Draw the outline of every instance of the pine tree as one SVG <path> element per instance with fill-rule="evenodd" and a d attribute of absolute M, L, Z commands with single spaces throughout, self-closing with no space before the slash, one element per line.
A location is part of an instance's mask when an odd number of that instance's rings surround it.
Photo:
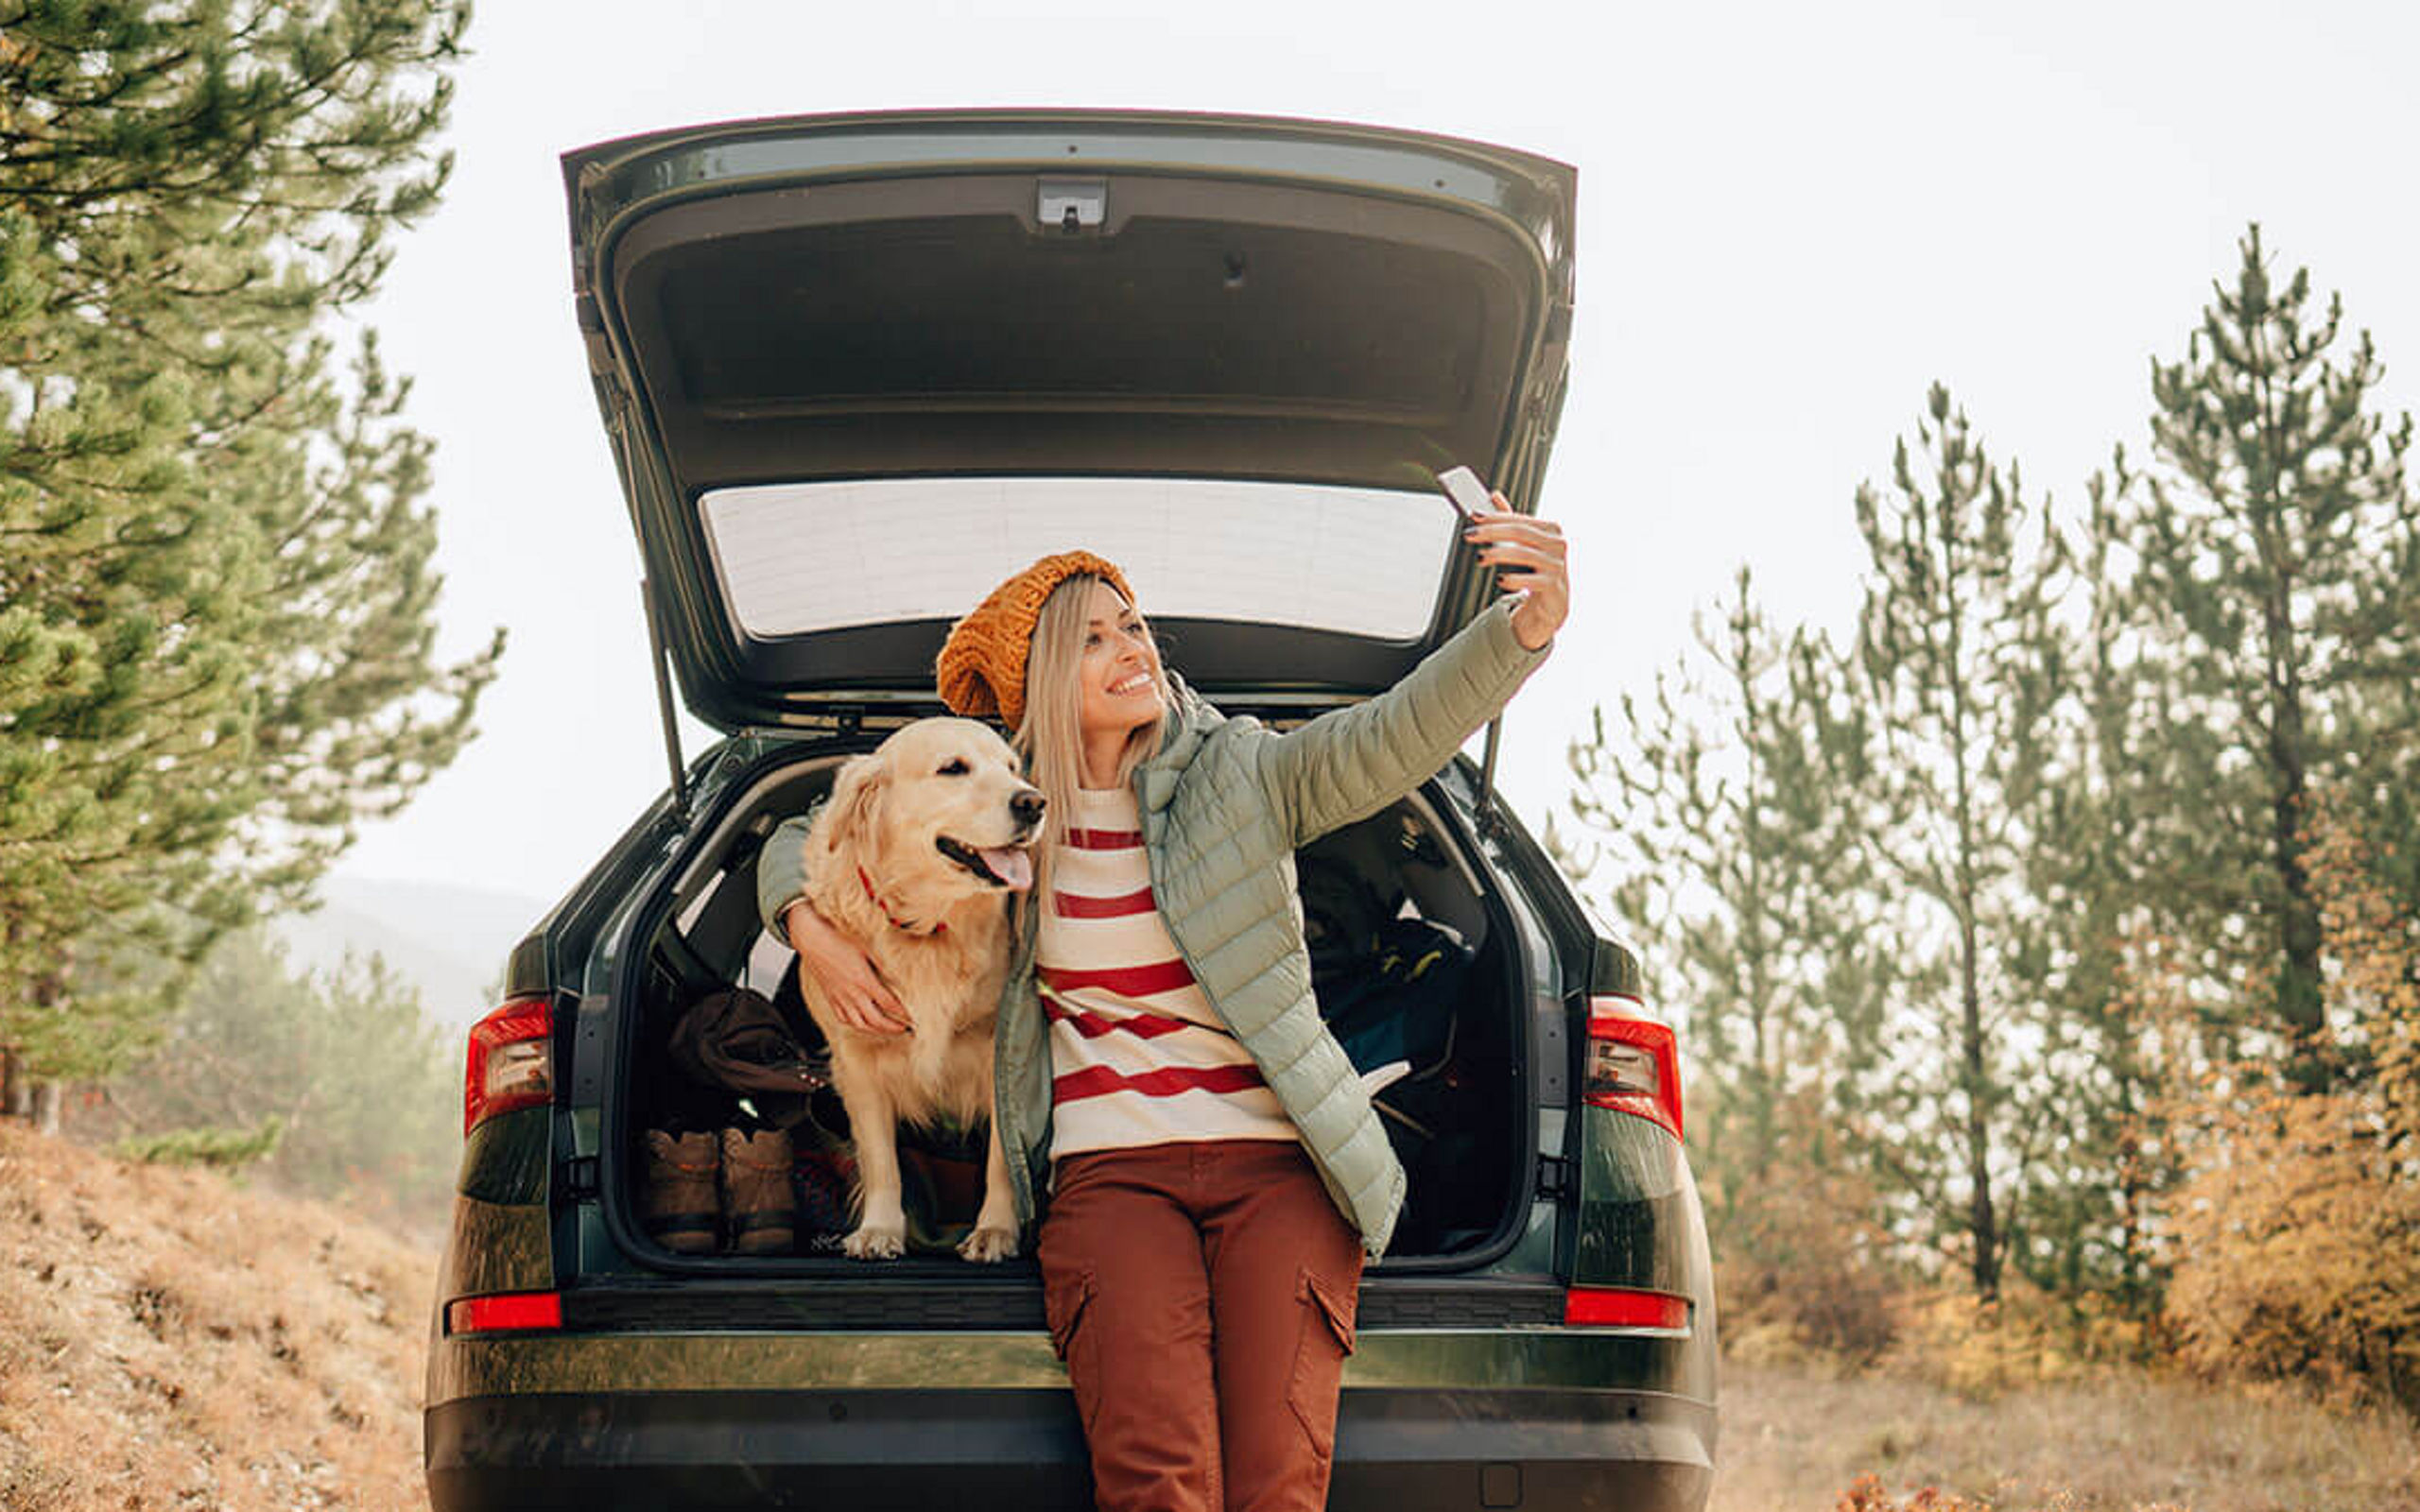
<path fill-rule="evenodd" d="M 298 971 L 282 945 L 256 927 L 233 934 L 211 950 L 158 1052 L 130 1067 L 107 1087 L 105 1108 L 78 1118 L 78 1132 L 122 1141 L 121 1149 L 138 1158 L 233 1164 L 253 1160 L 266 1177 L 291 1191 L 432 1228 L 446 1214 L 461 1143 L 459 1038 L 441 1036 L 412 987 L 375 954 L 326 971 Z"/>
<path fill-rule="evenodd" d="M 2163 934 L 2155 885 L 2177 843 L 2172 829 L 2180 819 L 2162 710 L 2171 701 L 2164 666 L 2145 639 L 2124 530 L 2124 507 L 2137 482 L 2120 447 L 2108 472 L 2092 477 L 2075 555 L 2081 613 L 2072 618 L 2073 649 L 2030 809 L 2017 816 L 2031 843 L 2022 870 L 2034 903 L 2020 925 L 2035 943 L 2017 956 L 2018 990 L 2037 995 L 2049 1010 L 2038 1051 L 2054 1076 L 2066 1117 L 2047 1125 L 2042 1179 L 2029 1183 L 2025 1207 L 2011 1223 L 2035 1242 L 2011 1248 L 2036 1285 L 2069 1296 L 2104 1291 L 2138 1318 L 2157 1303 L 2151 1228 L 2157 1199 L 2178 1176 L 2162 1121 L 2162 1095 L 2180 1056 L 2182 988 L 2174 941 Z"/>
<path fill-rule="evenodd" d="M 1680 1022 L 1696 1084 L 1692 1153 L 1710 1193 L 1709 1223 L 1735 1256 L 1776 1266 L 1793 1258 L 1776 1251 L 1802 1237 L 1771 1233 L 1765 1210 L 1773 1186 L 1830 1162 L 1823 1131 L 1853 1097 L 1874 1055 L 1878 1003 L 1870 988 L 1870 936 L 1851 923 L 1862 894 L 1818 737 L 1815 707 L 1836 689 L 1835 659 L 1817 638 L 1777 636 L 1753 597 L 1751 574 L 1742 567 L 1732 597 L 1695 624 L 1709 679 L 1689 658 L 1656 682 L 1651 703 L 1623 696 L 1617 734 L 1597 708 L 1590 739 L 1571 743 L 1572 814 L 1599 848 L 1585 860 L 1556 839 L 1569 869 L 1583 876 L 1602 865 L 1615 914 L 1643 935 L 1661 1007 Z"/>
<path fill-rule="evenodd" d="M 324 330 L 379 284 L 392 232 L 432 207 L 450 163 L 432 148 L 466 11 L 446 0 L 305 0 L 251 5 L 0 0 L 0 1055 L 51 1077 L 102 1074 L 140 1049 L 174 991 L 172 966 L 264 907 L 295 900 L 367 817 L 391 812 L 458 750 L 499 647 L 450 667 L 435 662 L 426 440 L 401 422 L 406 387 L 383 371 L 372 340 L 344 368 Z"/>
<path fill-rule="evenodd" d="M 1876 735 L 1869 789 L 1882 820 L 1865 833 L 1870 855 L 1889 892 L 1906 910 L 1896 994 L 1907 1016 L 1893 1099 L 1876 1127 L 1898 1132 L 1874 1147 L 1904 1192 L 1963 1235 L 1977 1293 L 1996 1296 L 2003 1266 L 2010 1184 L 2020 1182 L 2061 1113 L 2056 1099 L 2038 1095 L 2039 1043 L 2020 1057 L 2010 1042 L 2056 1030 L 2031 987 L 2041 944 L 2023 876 L 2030 838 L 2019 817 L 2032 807 L 2050 752 L 2066 657 L 2054 613 L 2067 549 L 2044 514 L 2025 506 L 2017 469 L 1994 465 L 1945 388 L 1935 386 L 1917 433 L 1922 463 L 1903 439 L 1895 452 L 1892 496 L 1863 486 L 1856 508 L 1870 559 L 1857 650 L 1858 687 Z"/>
<path fill-rule="evenodd" d="M 2277 284 L 2256 225 L 2246 235 L 2233 285 L 2219 284 L 2182 361 L 2152 366 L 2154 465 L 2132 526 L 2146 602 L 2177 666 L 2172 752 L 2181 771 L 2178 799 L 2192 811 L 2162 894 L 2175 902 L 2183 932 L 2204 947 L 2206 973 L 2216 981 L 2263 981 L 2268 1024 L 2287 1049 L 2290 1077 L 2304 1091 L 2323 1091 L 2340 1072 L 2321 994 L 2323 935 L 2305 834 L 2313 792 L 2339 787 L 2376 824 L 2391 819 L 2402 833 L 2378 835 L 2392 850 L 2411 850 L 2410 782 L 2420 773 L 2420 734 L 2411 688 L 2420 676 L 2420 512 L 2404 468 L 2413 431 L 2408 413 L 2391 425 L 2374 407 L 2382 371 L 2368 334 L 2342 343 L 2341 297 L 2317 306 L 2307 269 Z"/>

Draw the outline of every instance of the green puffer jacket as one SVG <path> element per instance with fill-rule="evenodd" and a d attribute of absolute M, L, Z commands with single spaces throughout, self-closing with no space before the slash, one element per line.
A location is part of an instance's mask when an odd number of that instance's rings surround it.
<path fill-rule="evenodd" d="M 1164 727 L 1162 749 L 1133 776 L 1154 898 L 1179 952 L 1295 1124 L 1338 1208 L 1357 1229 L 1371 1257 L 1383 1253 L 1401 1211 L 1407 1180 L 1356 1071 L 1319 1016 L 1296 894 L 1293 851 L 1315 838 L 1383 809 L 1443 767 L 1468 736 L 1495 715 L 1547 653 L 1522 648 L 1511 627 L 1511 600 L 1500 600 L 1384 694 L 1279 733 L 1250 718 L 1227 718 L 1171 676 L 1177 696 Z M 1033 1221 L 1048 1177 L 1052 1075 L 1046 1020 L 1034 984 L 1035 911 L 1028 909 L 997 1017 L 995 1108 L 1022 1224 Z M 779 935 L 779 914 L 802 894 L 804 816 L 777 829 L 759 864 L 759 904 L 768 927 Z"/>

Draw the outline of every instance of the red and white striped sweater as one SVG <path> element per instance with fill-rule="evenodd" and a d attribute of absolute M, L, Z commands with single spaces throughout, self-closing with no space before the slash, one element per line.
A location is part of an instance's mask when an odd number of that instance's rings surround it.
<path fill-rule="evenodd" d="M 1297 1140 L 1298 1133 L 1249 1055 L 1227 1027 L 1183 961 L 1153 900 L 1135 800 L 1130 790 L 1081 791 L 1064 840 L 1052 853 L 1050 896 L 1043 902 L 1036 949 L 1037 984 L 1049 1020 L 1053 1073 L 1053 1154 L 1212 1140 Z"/>

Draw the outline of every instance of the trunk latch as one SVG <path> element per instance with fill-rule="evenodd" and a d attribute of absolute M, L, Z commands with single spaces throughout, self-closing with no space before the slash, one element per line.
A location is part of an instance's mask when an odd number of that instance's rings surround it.
<path fill-rule="evenodd" d="M 1559 1203 L 1576 1194 L 1577 1187 L 1573 1179 L 1572 1161 L 1561 1155 L 1541 1154 L 1538 1159 L 1536 1177 L 1536 1195 L 1539 1199 Z"/>
<path fill-rule="evenodd" d="M 1039 181 L 1038 221 L 1046 229 L 1055 227 L 1064 234 L 1075 235 L 1085 230 L 1099 230 L 1106 219 L 1107 181 L 1098 180 L 1046 179 Z"/>
<path fill-rule="evenodd" d="M 563 1195 L 566 1199 L 577 1202 L 596 1200 L 601 1194 L 601 1172 L 599 1157 L 586 1156 L 570 1159 L 562 1166 Z"/>

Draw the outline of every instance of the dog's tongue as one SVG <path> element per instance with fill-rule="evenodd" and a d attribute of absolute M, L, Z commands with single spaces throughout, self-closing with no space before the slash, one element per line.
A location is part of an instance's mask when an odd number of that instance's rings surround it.
<path fill-rule="evenodd" d="M 1012 890 L 1022 892 L 1030 888 L 1032 881 L 1032 867 L 1029 851 L 1024 849 L 1000 848 L 980 850 L 979 853 L 985 865 Z"/>

